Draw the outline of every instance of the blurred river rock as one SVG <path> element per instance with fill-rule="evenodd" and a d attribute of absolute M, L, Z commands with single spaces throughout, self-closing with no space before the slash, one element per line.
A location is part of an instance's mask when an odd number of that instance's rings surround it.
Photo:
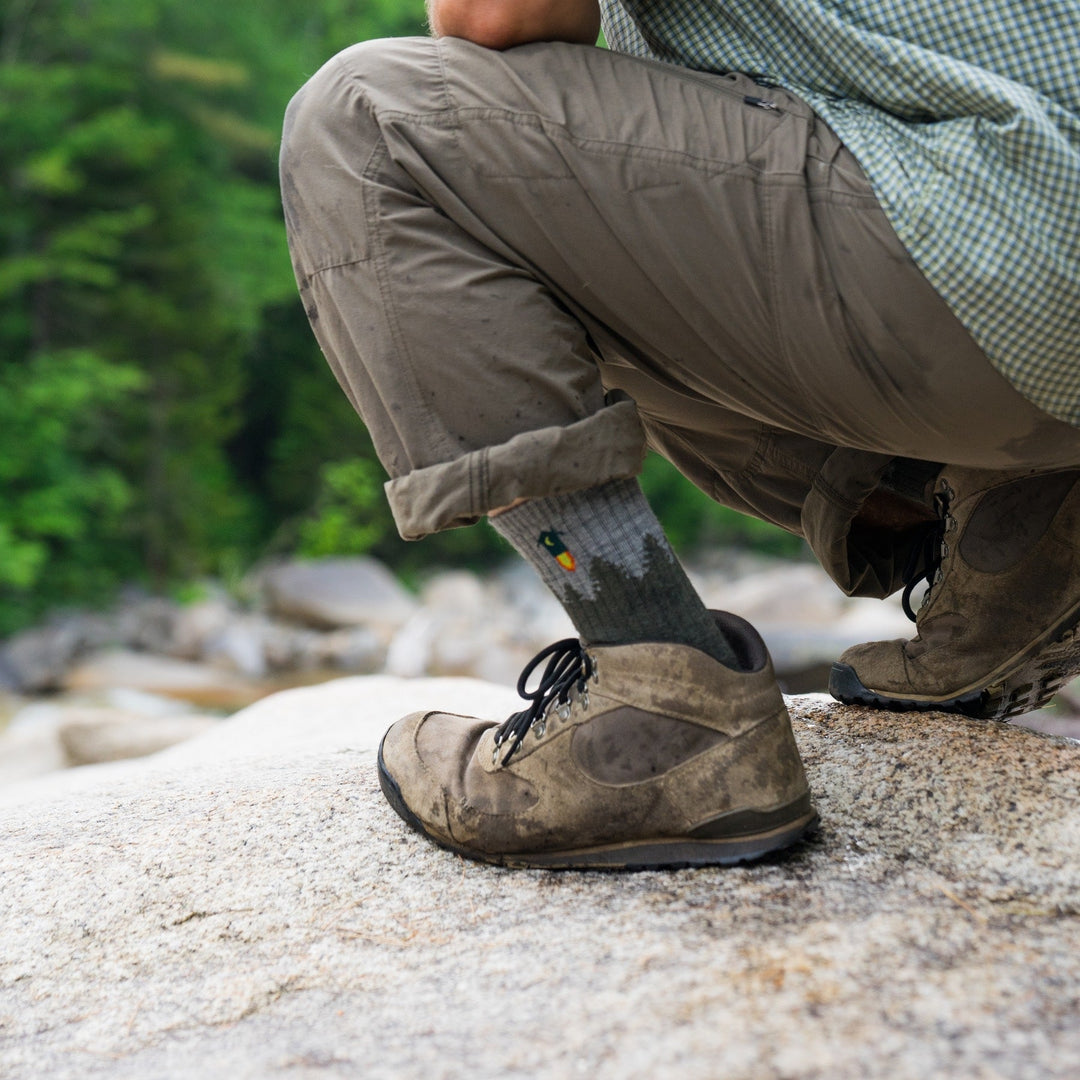
<path fill-rule="evenodd" d="M 106 613 L 69 612 L 0 643 L 0 729 L 0 785 L 70 766 L 142 756 L 196 735 L 221 717 L 281 689 L 350 674 L 387 674 L 406 677 L 461 675 L 513 686 L 527 661 L 550 641 L 573 635 L 573 628 L 560 606 L 524 564 L 510 564 L 482 577 L 467 571 L 436 571 L 413 594 L 384 565 L 365 557 L 283 562 L 252 574 L 243 604 L 216 583 L 207 583 L 198 599 L 185 604 L 132 592 Z M 896 602 L 849 598 L 842 595 L 815 563 L 772 560 L 732 552 L 689 570 L 708 606 L 727 608 L 753 621 L 768 644 L 783 689 L 790 694 L 825 690 L 830 664 L 843 649 L 861 641 L 910 636 L 913 629 Z M 1068 688 L 1052 708 L 1022 719 L 1026 726 L 1080 738 L 1080 713 Z"/>

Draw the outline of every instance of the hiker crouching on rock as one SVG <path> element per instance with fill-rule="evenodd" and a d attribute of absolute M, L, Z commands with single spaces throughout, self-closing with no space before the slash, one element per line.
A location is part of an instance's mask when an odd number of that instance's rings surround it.
<path fill-rule="evenodd" d="M 635 481 L 647 445 L 662 453 L 710 497 L 802 536 L 844 592 L 875 597 L 929 585 L 912 640 L 862 644 L 839 658 L 831 688 L 840 701 L 999 718 L 1040 706 L 1080 665 L 1074 626 L 1080 614 L 1080 198 L 1080 23 L 1068 7 L 990 0 L 975 7 L 801 0 L 431 0 L 433 38 L 360 43 L 329 61 L 296 96 L 286 116 L 281 178 L 296 275 L 314 331 L 340 383 L 368 426 L 390 479 L 386 489 L 400 533 L 410 539 L 487 517 L 560 598 L 580 635 L 538 655 L 527 708 L 500 724 L 435 712 L 407 716 L 387 732 L 379 756 L 380 782 L 395 811 L 437 843 L 474 859 L 530 867 L 656 867 L 740 862 L 792 845 L 817 821 L 787 714 L 760 636 L 738 616 L 705 610 Z M 600 19 L 610 49 L 593 48 Z"/>

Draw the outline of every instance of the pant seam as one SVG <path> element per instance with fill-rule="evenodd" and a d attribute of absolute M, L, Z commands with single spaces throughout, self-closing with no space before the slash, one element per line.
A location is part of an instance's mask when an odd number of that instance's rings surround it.
<path fill-rule="evenodd" d="M 766 425 L 760 423 L 755 449 L 742 469 L 730 475 L 736 482 L 749 481 L 763 470 L 766 459 L 766 453 L 771 440 Z"/>
<path fill-rule="evenodd" d="M 488 507 L 487 493 L 489 489 L 490 453 L 490 447 L 483 447 L 474 459 L 475 465 L 471 471 L 470 482 L 470 505 L 469 514 L 474 515 L 480 515 L 491 509 L 499 509 Z"/>
<path fill-rule="evenodd" d="M 386 255 L 385 244 L 381 231 L 372 229 L 371 236 L 370 263 L 372 267 L 391 337 L 394 343 L 401 369 L 409 384 L 412 400 L 418 402 L 423 400 L 420 382 L 416 374 L 416 367 L 401 329 L 396 306 L 390 287 L 388 270 L 385 264 Z M 427 421 L 433 441 L 437 441 L 440 453 L 448 457 L 455 456 L 457 448 L 444 429 L 435 427 L 434 416 L 429 416 Z M 363 184 L 361 196 L 367 221 L 371 223 L 378 220 L 376 209 L 372 204 L 374 188 L 369 184 Z M 382 158 L 390 159 L 385 141 L 381 141 L 369 159 L 367 176 L 374 171 L 375 164 Z"/>
<path fill-rule="evenodd" d="M 737 161 L 699 155 L 683 150 L 655 147 L 632 142 L 573 134 L 564 126 L 533 112 L 519 112 L 487 106 L 481 107 L 453 106 L 448 112 L 435 116 L 403 110 L 386 109 L 377 113 L 381 121 L 404 121 L 415 127 L 437 128 L 442 127 L 457 135 L 465 124 L 474 121 L 498 121 L 518 127 L 528 127 L 540 131 L 553 142 L 559 140 L 569 143 L 582 152 L 608 156 L 635 156 L 661 163 L 683 162 L 687 164 L 713 166 L 704 170 L 710 176 L 741 169 L 761 176 L 802 178 L 802 169 L 765 168 L 748 160 L 778 133 L 780 125 L 766 133 L 760 141 L 746 148 L 745 155 Z M 519 178 L 533 180 L 531 174 Z"/>
<path fill-rule="evenodd" d="M 439 65 L 440 81 L 440 90 L 447 112 L 456 109 L 456 103 L 451 92 L 445 58 L 445 50 L 441 42 L 437 41 L 434 51 Z"/>
<path fill-rule="evenodd" d="M 308 280 L 313 280 L 317 277 L 329 271 L 340 269 L 345 269 L 352 266 L 362 265 L 371 261 L 372 257 L 369 253 L 368 257 L 347 260 L 322 266 L 308 274 Z"/>
<path fill-rule="evenodd" d="M 861 507 L 863 500 L 854 500 L 844 495 L 822 477 L 820 472 L 813 484 L 814 488 L 824 497 L 838 507 L 846 511 L 856 512 Z"/>
<path fill-rule="evenodd" d="M 766 426 L 762 456 L 763 466 L 766 461 L 779 466 L 791 475 L 806 482 L 807 486 L 811 485 L 818 474 L 818 470 L 807 465 L 801 460 L 790 455 L 773 444 L 768 428 Z"/>

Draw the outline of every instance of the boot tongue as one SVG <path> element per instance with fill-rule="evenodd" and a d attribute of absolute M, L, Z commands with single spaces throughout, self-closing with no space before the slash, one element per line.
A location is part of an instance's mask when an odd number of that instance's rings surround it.
<path fill-rule="evenodd" d="M 1041 539 L 1049 527 L 1062 503 L 1080 476 L 1076 471 L 1023 477 L 994 488 L 982 497 L 965 527 L 959 550 L 965 562 L 974 570 L 987 573 L 999 573 L 1017 564 Z"/>

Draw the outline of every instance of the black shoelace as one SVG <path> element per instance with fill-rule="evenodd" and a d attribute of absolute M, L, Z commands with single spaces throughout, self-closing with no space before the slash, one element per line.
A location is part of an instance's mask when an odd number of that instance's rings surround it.
<path fill-rule="evenodd" d="M 923 598 L 924 605 L 933 586 L 936 582 L 945 556 L 948 552 L 945 536 L 950 524 L 949 509 L 951 491 L 946 485 L 942 492 L 934 494 L 936 520 L 928 523 L 922 536 L 912 549 L 902 576 L 905 587 L 902 596 L 903 611 L 912 622 L 917 622 L 917 615 L 911 604 L 911 595 L 924 580 L 928 586 Z"/>
<path fill-rule="evenodd" d="M 505 766 L 521 745 L 529 730 L 536 726 L 538 734 L 543 734 L 547 713 L 554 706 L 565 710 L 564 716 L 569 714 L 570 693 L 576 686 L 578 693 L 587 699 L 587 680 L 595 673 L 595 665 L 578 638 L 568 638 L 556 642 L 546 647 L 527 664 L 518 679 L 517 690 L 521 697 L 531 702 L 527 709 L 513 714 L 497 729 L 494 737 L 496 754 L 505 742 L 509 741 L 510 745 L 501 763 Z M 533 673 L 544 660 L 548 661 L 537 688 L 530 692 L 526 685 Z"/>

